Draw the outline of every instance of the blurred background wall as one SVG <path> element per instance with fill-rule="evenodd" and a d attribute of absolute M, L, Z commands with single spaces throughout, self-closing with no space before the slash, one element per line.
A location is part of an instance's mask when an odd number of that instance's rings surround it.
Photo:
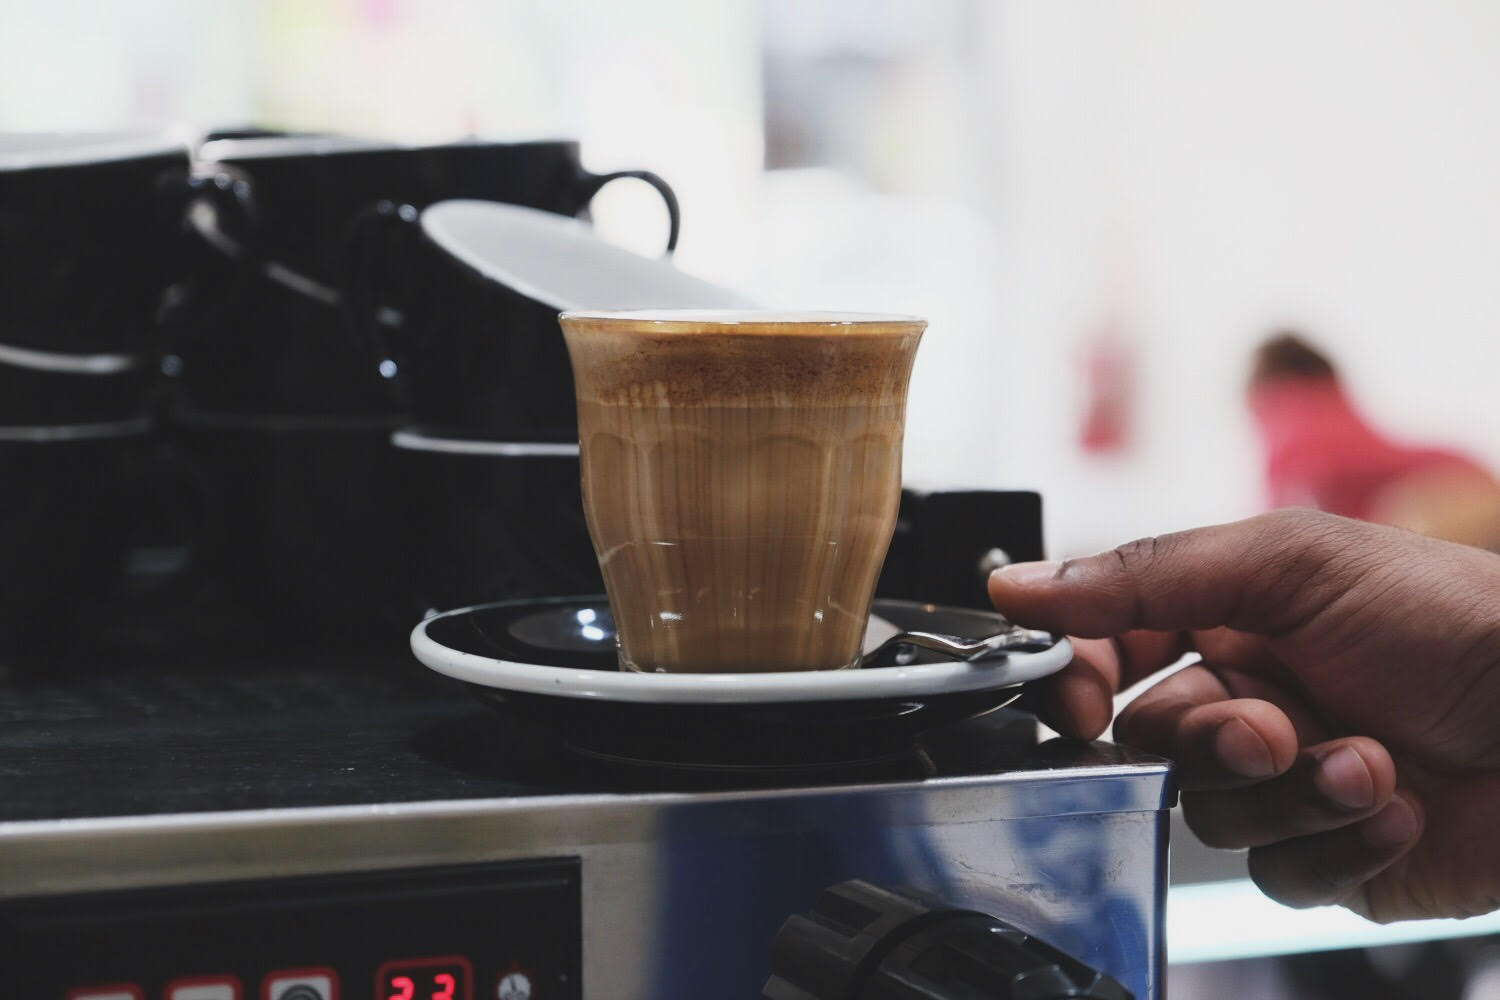
<path fill-rule="evenodd" d="M 131 0 L 0 0 L 0 130 L 248 125 L 351 131 L 419 142 L 460 136 L 580 138 L 589 167 L 650 166 L 676 185 L 685 209 L 680 266 L 779 304 L 904 310 L 933 319 L 912 391 L 908 477 L 928 484 L 1039 487 L 1047 498 L 1053 548 L 1071 554 L 1147 532 L 1247 514 L 1262 505 L 1258 455 L 1242 401 L 1248 351 L 1274 325 L 1299 325 L 1337 358 L 1360 405 L 1399 437 L 1450 442 L 1500 466 L 1495 377 L 1500 368 L 1500 72 L 1500 6 L 1483 0 L 1188 2 L 1029 0 L 548 0 Z M 644 251 L 660 245 L 664 221 L 650 195 L 619 184 L 596 201 L 596 222 L 609 238 Z"/>

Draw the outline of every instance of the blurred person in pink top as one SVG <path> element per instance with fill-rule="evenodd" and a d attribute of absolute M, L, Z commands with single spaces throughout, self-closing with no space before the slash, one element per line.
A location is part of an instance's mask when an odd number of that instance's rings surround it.
<path fill-rule="evenodd" d="M 1486 469 L 1467 456 L 1446 449 L 1411 446 L 1392 441 L 1368 424 L 1346 395 L 1330 360 L 1294 333 L 1282 332 L 1267 340 L 1256 350 L 1247 398 L 1266 455 L 1266 479 L 1271 507 L 1308 506 L 1348 517 L 1407 528 L 1430 536 L 1500 551 L 1500 484 Z"/>

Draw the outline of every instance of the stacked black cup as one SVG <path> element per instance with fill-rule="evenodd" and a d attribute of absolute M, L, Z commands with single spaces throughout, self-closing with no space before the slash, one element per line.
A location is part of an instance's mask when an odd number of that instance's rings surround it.
<path fill-rule="evenodd" d="M 157 370 L 156 319 L 163 295 L 181 265 L 177 232 L 189 163 L 187 146 L 158 135 L 0 135 L 0 484 L 0 669 L 71 656 L 101 625 L 105 605 L 118 587 L 140 522 L 156 500 L 151 475 L 154 378 Z"/>
<path fill-rule="evenodd" d="M 667 203 L 671 245 L 678 230 L 677 201 L 662 180 L 641 170 L 599 175 L 582 169 L 576 142 L 464 142 L 415 148 L 342 137 L 250 132 L 209 136 L 196 147 L 153 136 L 0 136 L 0 504 L 0 667 L 115 661 L 114 649 L 219 663 L 273 650 L 380 650 L 399 661 L 409 628 L 429 609 L 501 598 L 599 591 L 600 582 L 581 513 L 571 375 L 552 307 L 496 287 L 424 240 L 417 220 L 428 205 L 457 198 L 520 206 L 556 217 L 580 216 L 603 185 L 626 176 L 651 184 Z"/>
<path fill-rule="evenodd" d="M 195 246 L 190 281 L 168 320 L 165 367 L 175 378 L 173 421 L 204 496 L 209 522 L 196 554 L 216 579 L 237 581 L 240 597 L 277 639 L 337 647 L 401 649 L 407 631 L 430 608 L 504 597 L 597 590 L 600 585 L 580 510 L 576 450 L 556 444 L 575 441 L 570 373 L 553 312 L 525 311 L 497 299 L 479 298 L 477 319 L 493 337 L 421 398 L 442 398 L 452 406 L 441 426 L 412 413 L 413 395 L 369 326 L 450 338 L 464 334 L 466 319 L 449 313 L 450 290 L 472 305 L 477 284 L 447 264 L 401 266 L 423 207 L 455 197 L 513 204 L 565 216 L 581 215 L 604 183 L 626 176 L 655 186 L 666 202 L 675 241 L 676 199 L 659 178 L 637 170 L 599 176 L 582 169 L 576 142 L 495 143 L 475 141 L 420 147 L 382 145 L 339 137 L 260 137 L 207 141 L 198 149 L 187 228 Z"/>

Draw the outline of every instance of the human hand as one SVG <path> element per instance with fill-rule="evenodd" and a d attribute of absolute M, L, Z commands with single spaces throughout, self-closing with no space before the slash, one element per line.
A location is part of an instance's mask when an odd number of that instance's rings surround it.
<path fill-rule="evenodd" d="M 1084 559 L 1010 566 L 992 575 L 989 594 L 997 608 L 1019 624 L 1077 635 L 1075 660 L 1042 690 L 1043 718 L 1065 735 L 1094 739 L 1109 725 L 1113 694 L 1196 651 L 1202 660 L 1161 680 L 1127 706 L 1114 726 L 1118 740 L 1175 759 L 1185 820 L 1206 844 L 1249 848 L 1249 872 L 1264 893 L 1291 906 L 1339 903 L 1374 920 L 1468 916 L 1500 908 L 1500 556 L 1402 531 L 1295 509 L 1139 541 Z"/>

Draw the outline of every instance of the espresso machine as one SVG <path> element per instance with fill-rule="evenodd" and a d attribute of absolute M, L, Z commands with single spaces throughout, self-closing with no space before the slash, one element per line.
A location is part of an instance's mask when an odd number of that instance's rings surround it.
<path fill-rule="evenodd" d="M 552 998 L 1163 997 L 1163 926 L 1171 781 L 1167 763 L 1107 744 L 1038 741 L 1032 717 L 1009 708 L 928 736 L 905 757 L 816 769 L 742 773 L 607 765 L 578 758 L 543 731 L 501 725 L 463 693 L 393 651 L 356 667 L 282 655 L 220 671 L 146 663 L 65 683 L 14 685 L 0 695 L 4 772 L 0 779 L 0 961 L 12 997 L 82 1000 L 232 1000 L 253 995 L 291 1000 L 373 997 Z M 978 564 L 996 549 L 1027 554 L 1039 543 L 1038 523 L 999 534 L 977 514 L 1037 507 L 1035 494 L 913 495 L 894 557 L 980 592 Z M 960 551 L 950 503 L 973 509 L 968 546 Z M 927 535 L 925 510 L 942 511 L 939 539 Z"/>
<path fill-rule="evenodd" d="M 522 440 L 407 423 L 401 397 L 360 382 L 358 413 L 252 411 L 248 396 L 216 412 L 211 378 L 142 406 L 156 458 L 205 489 L 204 535 L 164 542 L 162 522 L 111 550 L 124 575 L 65 620 L 101 626 L 91 643 L 47 644 L 45 631 L 8 659 L 0 716 L 0 995 L 26 1000 L 537 1000 L 920 998 L 1162 1000 L 1168 813 L 1175 799 L 1169 763 L 1108 744 L 1040 739 L 1024 702 L 923 733 L 900 752 L 796 767 L 675 767 L 585 754 L 542 720 L 496 715 L 457 684 L 416 664 L 403 639 L 431 603 L 599 592 L 597 569 L 578 512 L 577 456 L 559 433 Z M 1042 498 L 1025 492 L 907 490 L 877 594 L 883 599 L 980 609 L 992 568 L 1042 556 Z M 196 170 L 199 191 L 229 217 L 256 179 L 255 157 L 240 148 L 235 171 Z M 165 351 L 190 373 L 210 349 L 187 302 Z M 262 279 L 276 241 L 265 230 L 243 234 Z M 304 259 L 282 269 L 337 288 L 337 269 Z M 234 274 L 235 287 L 271 305 L 289 290 Z M 483 554 L 459 573 L 456 552 Z"/>

